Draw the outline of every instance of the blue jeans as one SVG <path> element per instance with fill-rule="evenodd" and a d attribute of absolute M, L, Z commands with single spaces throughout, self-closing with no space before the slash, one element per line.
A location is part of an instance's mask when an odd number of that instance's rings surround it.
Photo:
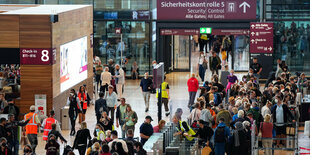
<path fill-rule="evenodd" d="M 189 101 L 188 106 L 190 107 L 194 105 L 195 98 L 196 94 L 196 92 L 189 92 Z"/>
<path fill-rule="evenodd" d="M 225 155 L 225 143 L 215 143 L 215 155 Z"/>
<path fill-rule="evenodd" d="M 204 78 L 206 69 L 201 65 L 199 65 L 199 75 L 202 81 L 203 82 L 204 82 Z"/>
<path fill-rule="evenodd" d="M 254 74 L 253 73 L 254 77 L 256 77 L 257 84 L 259 84 L 259 82 L 260 74 Z"/>
<path fill-rule="evenodd" d="M 12 155 L 18 155 L 19 148 L 19 144 L 18 140 L 15 140 L 11 142 L 11 146 L 9 146 L 10 148 L 8 149 L 12 150 Z"/>

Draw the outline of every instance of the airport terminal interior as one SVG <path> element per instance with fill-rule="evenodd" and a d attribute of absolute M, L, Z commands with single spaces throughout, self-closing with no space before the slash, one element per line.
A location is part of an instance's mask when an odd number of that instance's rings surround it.
<path fill-rule="evenodd" d="M 0 155 L 39 155 L 43 154 L 54 155 L 205 155 L 288 155 L 310 154 L 310 2 L 306 0 L 236 0 L 232 1 L 220 0 L 40 0 L 0 0 Z"/>

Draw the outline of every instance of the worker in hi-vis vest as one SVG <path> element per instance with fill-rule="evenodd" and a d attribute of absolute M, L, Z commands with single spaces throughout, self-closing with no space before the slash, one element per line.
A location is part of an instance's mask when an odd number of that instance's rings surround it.
<path fill-rule="evenodd" d="M 43 134 L 43 140 L 46 141 L 48 140 L 48 135 L 49 133 L 52 129 L 52 124 L 54 124 L 55 122 L 56 126 L 56 130 L 60 132 L 61 132 L 60 126 L 58 121 L 53 117 L 55 117 L 55 113 L 54 110 L 51 110 L 50 115 L 51 116 L 45 119 L 44 120 L 42 123 L 42 127 L 44 131 Z"/>
<path fill-rule="evenodd" d="M 40 119 L 39 121 L 38 114 L 35 113 L 35 109 L 36 109 L 34 105 L 33 104 L 30 108 L 30 112 L 25 115 L 24 118 L 25 121 L 31 117 L 33 117 L 32 118 L 25 127 L 26 131 L 26 134 L 30 143 L 34 154 L 35 154 L 35 150 L 37 145 L 38 145 L 37 132 L 38 134 L 38 126 L 41 126 Z"/>
<path fill-rule="evenodd" d="M 169 92 L 169 86 L 167 81 L 166 83 L 166 76 L 164 76 L 164 81 L 161 86 L 162 96 L 162 101 L 164 104 L 166 116 L 168 116 L 170 114 L 168 106 L 169 101 L 170 97 Z M 158 91 L 157 89 L 156 98 L 158 98 Z"/>

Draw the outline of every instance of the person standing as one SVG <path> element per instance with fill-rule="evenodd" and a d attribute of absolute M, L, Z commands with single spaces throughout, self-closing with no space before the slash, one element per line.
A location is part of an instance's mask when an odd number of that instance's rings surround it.
<path fill-rule="evenodd" d="M 212 71 L 212 75 L 214 75 L 215 72 L 218 76 L 218 69 L 221 69 L 221 61 L 219 57 L 216 53 L 216 51 L 215 53 L 213 50 L 212 55 L 213 56 L 209 57 L 209 62 L 210 70 Z"/>
<path fill-rule="evenodd" d="M 135 124 L 137 123 L 138 119 L 136 112 L 132 110 L 131 106 L 128 104 L 126 108 L 125 117 L 125 132 L 128 133 L 126 132 L 130 129 L 132 129 L 134 133 L 135 130 Z"/>
<path fill-rule="evenodd" d="M 151 87 L 152 83 L 153 83 L 151 78 L 149 78 L 149 74 L 147 71 L 144 75 L 144 78 L 141 79 L 140 85 L 142 92 L 145 104 L 145 112 L 148 112 L 149 108 L 150 95 Z"/>
<path fill-rule="evenodd" d="M 35 154 L 35 150 L 37 145 L 38 145 L 38 141 L 37 136 L 38 126 L 41 126 L 41 124 L 37 114 L 35 113 L 35 109 L 36 109 L 34 105 L 33 104 L 30 108 L 30 112 L 25 115 L 24 117 L 24 121 L 27 121 L 30 117 L 31 119 L 25 127 L 26 129 L 26 134 L 30 143 L 34 154 Z"/>
<path fill-rule="evenodd" d="M 106 100 L 104 98 L 104 94 L 105 93 L 101 92 L 99 94 L 99 98 L 100 99 L 96 100 L 95 105 L 95 110 L 97 121 L 97 123 L 99 123 L 101 116 L 104 111 L 106 112 L 108 111 L 107 106 Z"/>
<path fill-rule="evenodd" d="M 215 151 L 215 155 L 225 155 L 225 144 L 228 140 L 228 137 L 230 137 L 230 129 L 226 126 L 224 122 L 225 122 L 225 120 L 224 118 L 220 118 L 219 124 L 218 125 L 214 132 L 214 141 Z"/>
<path fill-rule="evenodd" d="M 226 89 L 226 91 L 227 93 L 230 88 L 231 90 L 231 86 L 237 82 L 238 84 L 238 79 L 234 74 L 234 70 L 231 70 L 230 73 L 231 74 L 227 76 L 227 81 L 228 83 Z"/>
<path fill-rule="evenodd" d="M 191 108 L 193 106 L 195 99 L 196 94 L 199 87 L 199 85 L 198 81 L 195 77 L 195 75 L 196 74 L 192 73 L 191 77 L 187 82 L 188 90 L 189 94 L 189 98 L 188 107 Z"/>
<path fill-rule="evenodd" d="M 25 126 L 32 118 L 33 117 L 29 117 L 26 121 L 17 121 L 15 120 L 15 116 L 13 114 L 9 114 L 8 117 L 8 121 L 5 128 L 10 134 L 8 135 L 8 139 L 7 139 L 10 145 L 9 144 L 9 149 L 12 150 L 13 155 L 18 155 L 19 146 L 18 133 L 18 126 Z"/>
<path fill-rule="evenodd" d="M 103 65 L 102 67 L 101 62 L 97 62 L 99 63 L 95 66 L 95 79 L 97 83 L 96 85 L 97 89 L 98 92 L 99 90 L 99 89 L 102 84 L 101 85 L 102 80 L 101 79 L 101 75 L 103 71 Z"/>
<path fill-rule="evenodd" d="M 125 115 L 128 103 L 127 105 L 126 102 L 125 98 L 121 98 L 121 104 L 117 107 L 116 116 L 116 127 L 117 127 L 121 126 L 122 134 L 122 138 L 125 138 L 125 134 L 126 134 L 125 130 L 122 128 L 125 123 Z"/>
<path fill-rule="evenodd" d="M 261 64 L 258 63 L 258 59 L 255 57 L 254 59 L 253 57 L 253 62 L 250 67 L 252 69 L 253 69 L 254 74 L 253 74 L 256 79 L 256 80 L 259 85 L 259 82 L 260 74 L 262 70 L 262 68 Z"/>
<path fill-rule="evenodd" d="M 76 121 L 79 111 L 79 109 L 82 109 L 80 102 L 74 89 L 71 89 L 70 91 L 70 95 L 67 101 L 67 105 L 69 105 L 69 110 L 68 112 L 71 124 L 71 129 L 70 136 L 74 136 L 76 132 L 75 129 L 75 125 Z"/>
<path fill-rule="evenodd" d="M 123 69 L 119 66 L 121 65 L 116 64 L 118 65 L 115 65 L 115 74 L 114 79 L 115 77 L 116 88 L 118 96 L 118 99 L 122 98 L 123 90 L 123 88 L 122 90 L 124 83 L 125 85 L 125 78 Z"/>
<path fill-rule="evenodd" d="M 204 82 L 205 72 L 207 68 L 207 61 L 205 56 L 203 52 L 201 50 L 198 62 L 198 65 L 199 75 L 202 81 L 203 82 Z"/>
<path fill-rule="evenodd" d="M 87 140 L 91 141 L 91 137 L 89 129 L 87 129 L 87 125 L 86 122 L 82 122 L 81 125 L 81 129 L 77 131 L 76 137 L 74 141 L 72 149 L 78 149 L 80 155 L 84 155 L 86 151 L 87 145 Z"/>
<path fill-rule="evenodd" d="M 260 130 L 262 134 L 262 138 L 270 138 L 274 137 L 272 135 L 273 125 L 271 121 L 270 123 L 271 117 L 271 115 L 270 114 L 266 114 L 264 117 L 264 122 L 262 122 L 260 126 Z M 263 139 L 262 142 L 263 147 L 268 148 L 272 148 L 272 141 L 273 143 L 272 139 Z M 265 153 L 265 155 L 272 155 L 272 150 L 268 150 L 270 149 L 264 151 Z"/>
<path fill-rule="evenodd" d="M 144 123 L 140 126 L 140 133 L 141 141 L 140 141 L 142 144 L 143 146 L 150 137 L 153 133 L 153 131 L 154 133 L 153 128 L 151 124 L 151 120 L 152 121 L 154 120 L 150 117 L 152 116 L 146 116 L 145 119 Z"/>
<path fill-rule="evenodd" d="M 107 67 L 106 66 L 104 72 L 101 73 L 101 78 L 102 84 L 100 88 L 100 92 L 103 92 L 104 95 L 107 90 L 108 92 L 108 86 L 110 85 L 112 78 L 112 76 L 110 72 L 109 73 L 109 68 Z"/>
<path fill-rule="evenodd" d="M 79 110 L 79 123 L 83 122 L 84 120 L 85 122 L 85 116 L 87 109 L 87 96 L 85 92 L 85 88 L 84 86 L 80 86 L 78 96 L 81 106 L 81 108 Z"/>
<path fill-rule="evenodd" d="M 48 133 L 48 137 L 50 137 L 50 135 L 54 135 L 57 142 L 58 138 L 58 136 L 63 144 L 63 142 L 67 143 L 67 141 L 62 135 L 59 131 L 57 131 L 56 127 L 57 129 L 57 125 L 55 124 L 50 125 L 52 126 L 52 130 Z"/>
<path fill-rule="evenodd" d="M 50 137 L 49 137 L 47 142 L 45 146 L 46 154 L 47 155 L 58 155 L 60 150 L 59 151 L 60 146 L 56 140 L 56 139 L 55 135 L 51 134 Z"/>
<path fill-rule="evenodd" d="M 165 111 L 165 115 L 168 116 L 170 114 L 168 106 L 168 104 L 170 97 L 169 86 L 167 81 L 166 83 L 166 76 L 164 76 L 164 81 L 161 85 L 162 89 L 161 87 L 162 95 L 161 93 L 162 97 L 162 102 L 164 103 Z M 158 98 L 158 92 L 157 90 L 156 98 Z"/>
<path fill-rule="evenodd" d="M 7 100 L 8 104 L 5 108 L 4 107 L 3 114 L 12 114 L 14 115 L 16 120 L 18 120 L 19 115 L 20 111 L 20 109 L 15 105 L 14 104 L 14 100 L 10 99 Z"/>
<path fill-rule="evenodd" d="M 114 123 L 114 112 L 117 106 L 117 96 L 115 92 L 113 90 L 114 88 L 111 84 L 108 88 L 108 92 L 106 93 L 104 98 L 106 99 L 107 107 L 108 111 L 107 112 L 108 116 L 111 111 L 111 118 Z"/>
<path fill-rule="evenodd" d="M 50 115 L 50 117 L 45 119 L 44 120 L 42 124 L 42 126 L 44 130 L 43 136 L 43 140 L 46 141 L 48 140 L 48 134 L 52 129 L 52 124 L 56 124 L 57 128 L 57 131 L 61 131 L 60 126 L 58 122 L 54 117 L 55 117 L 55 113 L 54 110 L 51 110 Z"/>

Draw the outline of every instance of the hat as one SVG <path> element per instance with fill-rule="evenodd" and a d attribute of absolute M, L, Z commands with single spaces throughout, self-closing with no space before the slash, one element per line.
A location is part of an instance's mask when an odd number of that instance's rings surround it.
<path fill-rule="evenodd" d="M 152 117 L 150 116 L 146 116 L 145 119 L 151 119 L 149 120 L 153 121 Z"/>
<path fill-rule="evenodd" d="M 33 105 L 31 106 L 30 107 L 30 111 L 35 111 L 35 106 Z"/>

